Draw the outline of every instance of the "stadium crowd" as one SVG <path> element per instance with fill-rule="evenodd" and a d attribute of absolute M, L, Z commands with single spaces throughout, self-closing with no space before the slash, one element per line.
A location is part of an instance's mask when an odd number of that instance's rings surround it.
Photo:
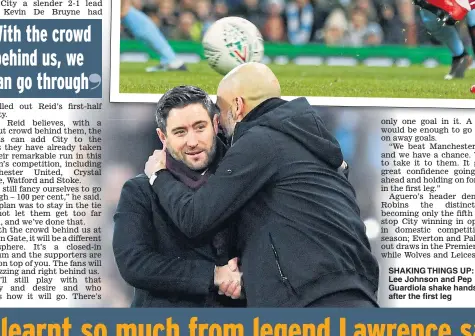
<path fill-rule="evenodd" d="M 266 41 L 275 42 L 287 42 L 295 45 L 313 43 L 320 43 L 328 45 L 357 46 L 386 44 L 391 45 L 422 45 L 439 44 L 425 29 L 417 12 L 418 8 L 412 4 L 412 0 L 298 0 L 292 1 L 276 0 L 134 0 L 134 6 L 140 9 L 152 19 L 169 40 L 183 40 L 200 41 L 207 28 L 216 20 L 228 16 L 239 16 L 248 19 L 258 27 Z M 463 39 L 468 45 L 470 41 L 466 26 L 462 24 L 459 28 Z M 123 28 L 122 37 L 130 37 L 127 30 Z"/>

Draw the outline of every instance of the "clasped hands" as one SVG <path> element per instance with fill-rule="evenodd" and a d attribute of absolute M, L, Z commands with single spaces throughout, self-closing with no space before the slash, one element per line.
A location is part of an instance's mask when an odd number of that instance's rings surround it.
<path fill-rule="evenodd" d="M 242 288 L 242 274 L 239 269 L 238 264 L 238 258 L 234 258 L 229 260 L 227 265 L 221 266 L 216 266 L 215 270 L 214 279 L 214 284 L 219 288 L 218 293 L 221 295 L 225 295 L 234 299 L 238 299 L 243 297 L 241 292 Z"/>

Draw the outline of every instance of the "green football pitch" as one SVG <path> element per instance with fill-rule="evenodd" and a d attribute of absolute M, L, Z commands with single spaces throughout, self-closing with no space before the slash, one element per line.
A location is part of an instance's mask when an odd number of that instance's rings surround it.
<path fill-rule="evenodd" d="M 471 86 L 475 84 L 475 69 L 467 71 L 465 78 L 450 81 L 444 80 L 444 75 L 449 71 L 449 66 L 442 66 L 434 68 L 425 68 L 421 66 L 399 67 L 370 67 L 364 66 L 348 67 L 326 66 L 305 66 L 288 64 L 286 65 L 271 65 L 281 84 L 282 96 L 370 97 L 411 98 L 475 99 L 475 95 L 470 92 Z M 222 76 L 213 71 L 205 62 L 189 65 L 189 72 L 146 73 L 144 68 L 155 63 L 124 63 L 120 64 L 120 93 L 151 93 L 158 94 L 178 85 L 193 85 L 201 87 L 210 94 L 214 95 L 218 84 Z"/>

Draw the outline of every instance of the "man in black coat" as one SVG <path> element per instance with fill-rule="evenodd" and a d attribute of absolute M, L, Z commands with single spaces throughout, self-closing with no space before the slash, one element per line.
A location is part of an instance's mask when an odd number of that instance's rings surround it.
<path fill-rule="evenodd" d="M 215 172 L 199 190 L 193 190 L 174 178 L 166 168 L 165 151 L 155 151 L 145 166 L 146 175 L 155 176 L 153 188 L 165 210 L 180 230 L 190 238 L 203 238 L 215 230 L 226 226 L 227 219 L 233 214 L 236 220 L 238 253 L 242 263 L 243 281 L 248 307 L 378 307 L 377 294 L 379 279 L 379 265 L 371 252 L 369 243 L 356 201 L 355 191 L 340 169 L 344 161 L 338 142 L 325 128 L 315 109 L 303 98 L 287 101 L 280 99 L 280 84 L 268 66 L 257 63 L 248 63 L 238 67 L 224 77 L 219 86 L 217 104 L 221 110 L 220 121 L 228 136 L 232 138 L 230 147 Z"/>
<path fill-rule="evenodd" d="M 205 239 L 190 239 L 178 230 L 159 203 L 159 199 L 152 189 L 148 177 L 142 174 L 127 181 L 123 187 L 114 220 L 115 224 L 113 240 L 113 249 L 119 271 L 126 282 L 136 288 L 132 307 L 231 307 L 244 305 L 245 300 L 235 300 L 218 294 L 217 287 L 222 284 L 228 285 L 232 282 L 240 283 L 240 275 L 236 259 L 229 260 L 231 252 L 228 248 L 230 239 L 228 230 L 222 230 Z M 171 90 L 162 97 L 158 104 L 157 111 L 158 135 L 168 146 L 167 168 L 174 177 L 192 189 L 198 189 L 215 170 L 226 149 L 225 145 L 217 136 L 218 129 L 216 108 L 207 94 L 198 88 L 190 87 L 180 87 Z M 227 295 L 237 299 L 240 295 L 240 287 L 234 292 Z"/>

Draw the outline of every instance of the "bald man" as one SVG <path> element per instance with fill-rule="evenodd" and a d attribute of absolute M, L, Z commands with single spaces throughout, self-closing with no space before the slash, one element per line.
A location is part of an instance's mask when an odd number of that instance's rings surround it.
<path fill-rule="evenodd" d="M 339 169 L 344 161 L 338 142 L 325 128 L 316 110 L 303 98 L 288 101 L 282 100 L 279 82 L 268 66 L 257 63 L 248 63 L 235 69 L 222 79 L 218 89 L 217 104 L 221 111 L 220 122 L 231 142 L 231 147 L 220 163 L 217 170 L 199 190 L 193 191 L 177 180 L 166 170 L 165 151 L 156 151 L 145 165 L 145 173 L 151 177 L 152 187 L 157 194 L 161 204 L 177 226 L 185 235 L 195 238 L 208 236 L 223 226 L 232 215 L 235 225 L 237 250 L 241 260 L 242 282 L 249 307 L 378 307 L 377 298 L 379 266 L 371 251 L 364 224 L 360 218 L 354 190 L 345 176 Z M 223 292 L 235 292 L 242 288 L 235 284 L 224 284 Z M 199 154 L 192 152 L 189 159 Z"/>

